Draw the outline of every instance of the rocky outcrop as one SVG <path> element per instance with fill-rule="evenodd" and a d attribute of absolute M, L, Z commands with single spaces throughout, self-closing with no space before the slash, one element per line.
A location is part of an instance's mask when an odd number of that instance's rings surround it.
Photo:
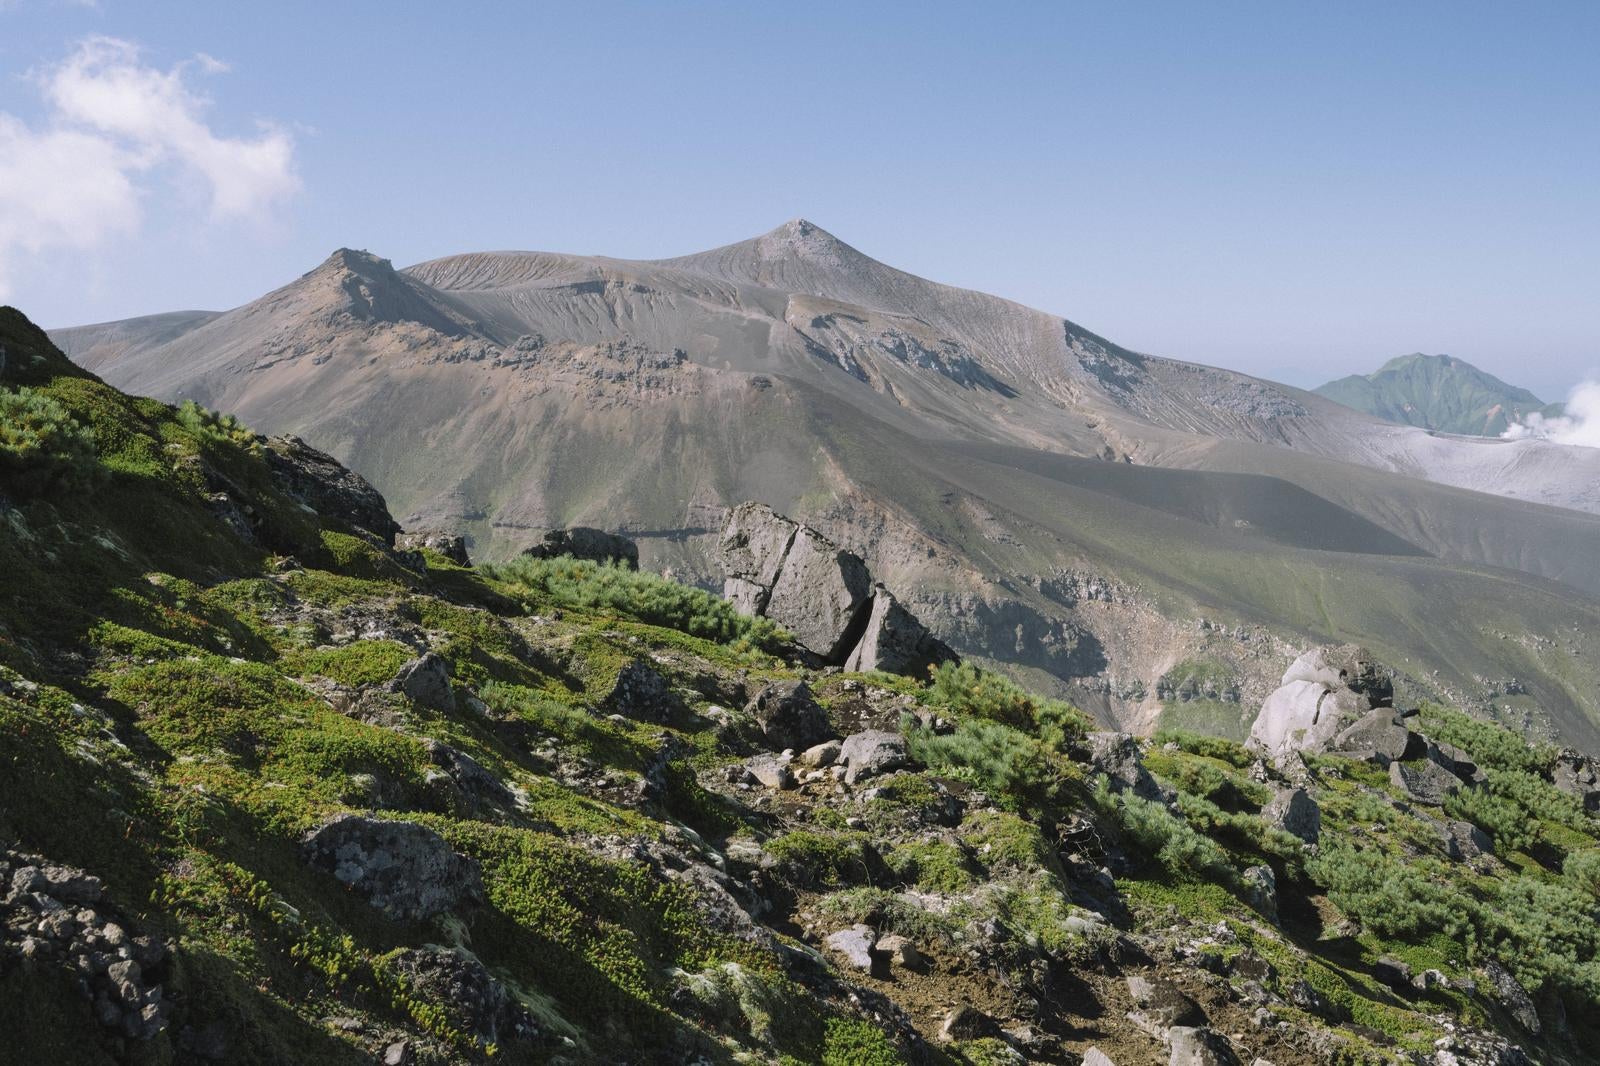
<path fill-rule="evenodd" d="M 424 549 L 434 551 L 461 566 L 471 566 L 465 538 L 458 534 L 440 531 L 407 531 L 398 534 L 395 544 L 397 549 L 414 551 Z"/>
<path fill-rule="evenodd" d="M 1164 802 L 1168 797 L 1159 784 L 1144 766 L 1142 751 L 1138 741 L 1131 733 L 1099 731 L 1088 734 L 1086 741 L 1089 765 L 1095 773 L 1105 774 L 1112 792 L 1130 791 L 1143 799 Z"/>
<path fill-rule="evenodd" d="M 639 554 L 637 544 L 629 538 L 590 527 L 572 527 L 544 530 L 540 532 L 534 544 L 522 550 L 521 555 L 538 559 L 550 559 L 564 556 L 604 564 L 609 564 L 632 570 L 638 570 Z"/>
<path fill-rule="evenodd" d="M 383 496 L 362 476 L 346 468 L 331 456 L 312 447 L 298 437 L 285 435 L 268 439 L 265 454 L 269 467 L 283 489 L 302 504 L 328 518 L 334 518 L 355 529 L 370 533 L 387 546 L 393 546 L 400 527 L 390 514 Z"/>
<path fill-rule="evenodd" d="M 167 1027 L 172 1008 L 163 991 L 162 980 L 169 954 L 165 945 L 151 937 L 131 932 L 136 927 L 105 899 L 101 879 L 80 869 L 53 863 L 36 855 L 6 848 L 0 852 L 0 975 L 19 962 L 25 973 L 48 967 L 76 977 L 77 993 L 91 1003 L 94 1019 L 118 1036 L 147 1041 Z"/>
<path fill-rule="evenodd" d="M 335 877 L 389 917 L 398 920 L 420 920 L 435 917 L 463 904 L 483 899 L 483 890 L 476 862 L 453 851 L 447 842 L 433 830 L 416 823 L 345 814 L 336 817 L 308 833 L 302 844 L 309 865 Z"/>
<path fill-rule="evenodd" d="M 1600 773 L 1593 758 L 1570 749 L 1563 749 L 1559 754 L 1551 771 L 1551 776 L 1555 787 L 1577 798 L 1583 805 L 1585 811 L 1591 814 L 1600 814 Z"/>
<path fill-rule="evenodd" d="M 909 766 L 911 762 L 905 739 L 902 735 L 881 730 L 868 730 L 849 736 L 843 743 L 838 760 L 846 766 L 845 781 L 852 784 L 862 779 Z"/>
<path fill-rule="evenodd" d="M 416 659 L 407 662 L 387 686 L 388 690 L 405 696 L 420 707 L 444 714 L 455 713 L 457 703 L 452 684 L 449 664 L 437 653 L 429 652 Z"/>
<path fill-rule="evenodd" d="M 1268 824 L 1292 835 L 1309 844 L 1318 843 L 1321 830 L 1321 808 L 1305 789 L 1301 788 L 1281 789 L 1263 808 L 1262 815 Z"/>
<path fill-rule="evenodd" d="M 1280 687 L 1267 698 L 1251 730 L 1250 743 L 1276 759 L 1295 751 L 1316 753 L 1329 750 L 1345 730 L 1376 709 L 1393 707 L 1393 674 L 1358 646 L 1316 648 L 1301 655 L 1284 674 Z M 1359 732 L 1350 742 L 1363 744 L 1369 737 Z M 1381 731 L 1375 720 L 1371 730 Z"/>
<path fill-rule="evenodd" d="M 724 597 L 743 613 L 767 617 L 792 633 L 800 645 L 826 662 L 857 671 L 881 670 L 917 676 L 932 666 L 959 659 L 881 584 L 874 581 L 864 561 L 809 527 L 795 522 L 760 503 L 747 502 L 730 511 L 717 547 L 724 574 Z"/>
<path fill-rule="evenodd" d="M 403 951 L 391 964 L 405 982 L 411 994 L 438 1005 L 453 1026 L 470 1035 L 481 1045 L 499 1045 L 530 1042 L 538 1036 L 538 1029 L 534 1018 L 518 999 L 477 960 L 460 951 L 431 946 Z"/>

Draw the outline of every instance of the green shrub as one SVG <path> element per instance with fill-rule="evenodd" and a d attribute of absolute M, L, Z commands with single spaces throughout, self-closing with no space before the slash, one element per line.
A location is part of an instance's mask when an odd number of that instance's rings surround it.
<path fill-rule="evenodd" d="M 1547 773 L 1554 762 L 1558 749 L 1552 745 L 1531 743 L 1523 736 L 1493 723 L 1472 718 L 1462 712 L 1426 703 L 1420 711 L 1420 730 L 1437 742 L 1452 744 L 1466 751 L 1481 767 L 1539 775 Z"/>
<path fill-rule="evenodd" d="M 1569 854 L 1564 861 L 1562 874 L 1570 884 L 1600 900 L 1600 849 L 1584 849 Z"/>
<path fill-rule="evenodd" d="M 1152 737 L 1153 747 L 1159 748 L 1167 744 L 1173 744 L 1186 753 L 1214 759 L 1227 763 L 1238 769 L 1248 769 L 1258 757 L 1238 742 L 1221 737 L 1199 734 L 1177 729 L 1162 729 Z"/>
<path fill-rule="evenodd" d="M 262 438 L 233 415 L 213 411 L 192 400 L 184 400 L 176 410 L 177 421 L 192 433 L 199 437 L 241 447 L 253 454 L 260 454 L 262 450 Z"/>
<path fill-rule="evenodd" d="M 1593 833 L 1595 828 L 1578 801 L 1530 772 L 1489 769 L 1484 784 L 1459 790 L 1447 799 L 1445 809 L 1451 816 L 1469 821 L 1488 833 L 1503 850 L 1526 851 L 1545 837 L 1547 822 L 1580 832 Z"/>
<path fill-rule="evenodd" d="M 55 398 L 25 387 L 16 390 L 0 389 L 0 473 L 6 485 L 22 495 L 33 495 L 59 488 L 69 490 L 89 487 L 104 474 L 97 460 L 94 433 L 76 420 Z"/>
<path fill-rule="evenodd" d="M 1108 779 L 1101 775 L 1093 793 L 1094 804 L 1104 814 L 1112 818 L 1133 845 L 1132 853 L 1152 858 L 1174 876 L 1197 876 L 1232 883 L 1237 874 L 1226 853 L 1213 841 L 1199 834 L 1183 820 L 1175 816 L 1160 803 L 1139 797 L 1128 791 L 1117 793 L 1111 791 Z"/>
<path fill-rule="evenodd" d="M 731 604 L 703 590 L 685 586 L 653 574 L 563 556 L 554 560 L 520 557 L 507 564 L 483 568 L 490 577 L 510 587 L 506 590 L 528 605 L 599 609 L 619 613 L 652 625 L 680 630 L 690 635 L 727 644 L 742 643 L 773 653 L 785 645 L 788 636 L 770 620 L 740 615 Z"/>
<path fill-rule="evenodd" d="M 973 872 L 968 858 L 959 846 L 939 841 L 910 842 L 896 848 L 887 858 L 888 866 L 904 881 L 930 891 L 952 894 L 966 890 L 974 883 Z"/>
<path fill-rule="evenodd" d="M 908 715 L 901 724 L 910 754 L 929 769 L 969 783 L 991 794 L 997 802 L 1010 809 L 1040 817 L 1066 806 L 1076 786 L 1081 785 L 1081 775 L 1073 763 L 1049 742 L 997 721 L 975 718 L 962 721 L 954 732 L 943 736 L 919 727 Z"/>
<path fill-rule="evenodd" d="M 1341 841 L 1326 842 L 1318 855 L 1307 864 L 1309 877 L 1327 890 L 1328 896 L 1341 912 L 1380 936 L 1400 938 L 1416 942 L 1435 932 L 1446 932 L 1456 939 L 1464 938 L 1471 925 L 1472 901 L 1453 888 L 1447 871 L 1436 863 L 1425 861 L 1401 861 L 1374 849 L 1359 850 Z"/>
<path fill-rule="evenodd" d="M 779 870 L 790 883 L 807 887 L 834 887 L 870 881 L 878 860 L 864 833 L 823 833 L 796 829 L 769 840 L 764 849 L 777 861 Z"/>
<path fill-rule="evenodd" d="M 1064 748 L 1081 741 L 1091 726 L 1084 713 L 1064 702 L 1036 696 L 1001 675 L 984 670 L 970 663 L 943 663 L 933 672 L 929 686 L 922 695 L 923 703 L 933 709 L 944 711 L 959 719 L 982 719 L 1036 735 L 1054 747 Z"/>

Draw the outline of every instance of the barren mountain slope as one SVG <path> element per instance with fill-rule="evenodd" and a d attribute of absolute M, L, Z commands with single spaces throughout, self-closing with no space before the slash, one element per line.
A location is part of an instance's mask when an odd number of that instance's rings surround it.
<path fill-rule="evenodd" d="M 471 533 L 483 558 L 514 552 L 534 526 L 583 522 L 625 526 L 644 541 L 647 561 L 701 580 L 713 577 L 706 544 L 725 506 L 753 496 L 820 525 L 865 556 L 932 625 L 966 653 L 992 657 L 1069 691 L 1104 716 L 1142 727 L 1166 714 L 1236 733 L 1270 686 L 1281 650 L 1310 637 L 1377 643 L 1424 688 L 1590 737 L 1600 677 L 1589 643 L 1600 576 L 1600 519 L 1432 484 L 1423 475 L 1489 487 L 1518 469 L 1520 493 L 1576 499 L 1600 468 L 1600 451 L 1443 438 L 1369 418 L 1313 395 L 1237 374 L 1128 352 L 1064 320 L 993 297 L 938 285 L 881 265 L 803 221 L 751 241 L 676 260 L 637 262 L 535 253 L 455 255 L 399 272 L 369 254 L 342 251 L 293 284 L 159 344 L 93 345 L 82 361 L 121 387 L 235 411 L 264 430 L 298 432 L 372 477 L 411 525 L 448 525 Z"/>

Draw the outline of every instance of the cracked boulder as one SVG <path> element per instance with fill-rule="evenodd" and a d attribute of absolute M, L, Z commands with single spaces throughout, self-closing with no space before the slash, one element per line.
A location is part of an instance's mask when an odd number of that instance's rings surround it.
<path fill-rule="evenodd" d="M 767 742 L 775 749 L 805 750 L 829 740 L 834 734 L 825 712 L 815 700 L 809 686 L 802 680 L 779 680 L 765 686 L 750 700 L 745 709 L 755 720 Z"/>

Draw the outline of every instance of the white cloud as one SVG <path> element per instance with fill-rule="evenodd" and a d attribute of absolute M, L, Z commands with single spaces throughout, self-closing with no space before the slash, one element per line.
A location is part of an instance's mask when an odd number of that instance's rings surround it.
<path fill-rule="evenodd" d="M 66 59 L 31 73 L 49 110 L 37 129 L 0 111 L 0 296 L 18 255 L 58 248 L 88 250 L 113 237 L 137 233 L 145 199 L 174 178 L 200 185 L 207 200 L 207 217 L 213 222 L 264 220 L 276 206 L 299 190 L 292 137 L 282 129 L 264 124 L 252 138 L 219 136 L 205 120 L 210 102 L 190 87 L 192 73 L 215 74 L 227 69 L 220 61 L 203 54 L 165 71 L 142 63 L 137 45 L 112 37 L 84 39 Z"/>
<path fill-rule="evenodd" d="M 1563 416 L 1547 417 L 1537 413 L 1530 414 L 1523 422 L 1511 425 L 1502 436 L 1508 439 L 1541 438 L 1558 443 L 1600 448 L 1600 381 L 1585 381 L 1572 390 L 1566 403 Z"/>

